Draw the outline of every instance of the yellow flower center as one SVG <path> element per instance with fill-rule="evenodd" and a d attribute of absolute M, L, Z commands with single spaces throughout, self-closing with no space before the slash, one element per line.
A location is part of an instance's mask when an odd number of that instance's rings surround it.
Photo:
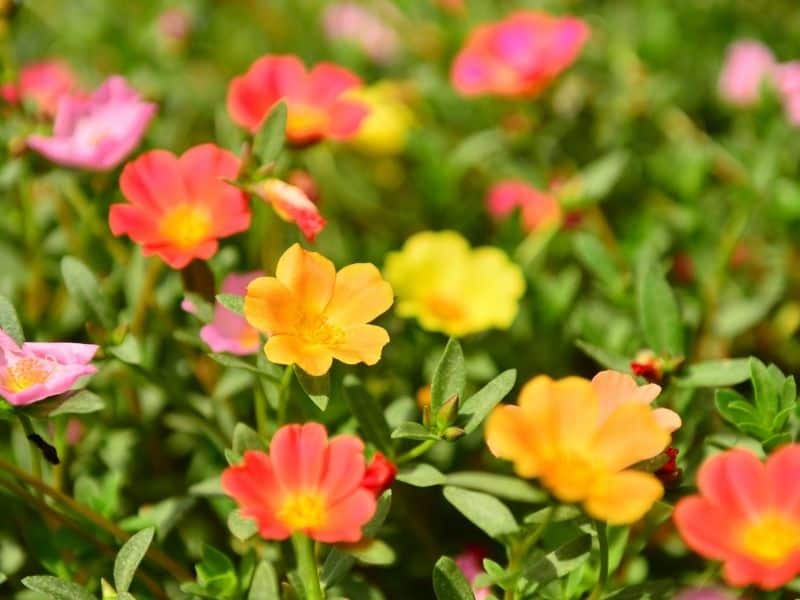
<path fill-rule="evenodd" d="M 295 104 L 289 106 L 287 116 L 287 131 L 296 136 L 308 135 L 318 133 L 322 134 L 327 126 L 328 120 L 328 115 L 323 111 L 313 106 L 307 105 L 299 105 Z"/>
<path fill-rule="evenodd" d="M 208 237 L 211 230 L 212 222 L 210 215 L 204 208 L 185 204 L 177 207 L 165 216 L 161 223 L 160 230 L 162 235 L 173 244 L 181 249 L 193 248 Z"/>
<path fill-rule="evenodd" d="M 345 342 L 345 334 L 342 329 L 330 323 L 323 316 L 303 317 L 298 327 L 300 337 L 308 343 L 313 344 L 318 344 L 324 346 L 334 346 Z"/>
<path fill-rule="evenodd" d="M 449 322 L 461 320 L 465 317 L 465 312 L 463 304 L 456 299 L 440 294 L 434 294 L 425 298 L 425 304 L 432 315 L 442 321 Z"/>
<path fill-rule="evenodd" d="M 764 517 L 748 525 L 741 534 L 740 542 L 742 551 L 753 558 L 762 562 L 773 564 L 781 563 L 793 553 L 800 550 L 800 524 L 789 520 L 780 515 L 775 514 Z"/>
<path fill-rule="evenodd" d="M 5 366 L 0 380 L 5 388 L 15 393 L 23 391 L 36 384 L 44 383 L 48 378 L 53 369 L 44 361 L 33 358 L 23 358 Z"/>
<path fill-rule="evenodd" d="M 295 531 L 300 530 L 317 528 L 325 524 L 327 517 L 327 513 L 324 498 L 318 493 L 301 493 L 288 497 L 278 511 L 277 516 L 286 526 Z"/>
<path fill-rule="evenodd" d="M 561 499 L 567 502 L 576 502 L 585 499 L 597 477 L 597 469 L 590 460 L 578 454 L 567 451 L 559 454 L 541 466 L 541 479 L 545 486 Z"/>

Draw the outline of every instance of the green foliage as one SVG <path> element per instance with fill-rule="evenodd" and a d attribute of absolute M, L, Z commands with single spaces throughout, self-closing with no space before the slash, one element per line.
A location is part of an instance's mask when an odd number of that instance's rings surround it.
<path fill-rule="evenodd" d="M 145 555 L 154 537 L 155 530 L 151 527 L 143 530 L 132 536 L 122 547 L 118 553 L 114 565 L 114 583 L 117 593 L 128 592 L 135 573 L 138 567 Z"/>

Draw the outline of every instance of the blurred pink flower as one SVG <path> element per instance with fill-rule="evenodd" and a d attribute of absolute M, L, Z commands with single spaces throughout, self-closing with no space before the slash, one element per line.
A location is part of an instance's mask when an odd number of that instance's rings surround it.
<path fill-rule="evenodd" d="M 209 346 L 213 352 L 227 352 L 238 355 L 248 355 L 257 353 L 261 345 L 258 331 L 249 325 L 243 316 L 236 314 L 218 303 L 214 307 L 214 317 L 211 323 L 204 326 L 200 331 L 200 337 Z M 263 276 L 261 271 L 227 275 L 223 283 L 221 293 L 232 294 L 244 296 L 248 285 L 253 279 Z M 190 300 L 184 300 L 181 306 L 185 311 L 194 314 L 196 309 Z"/>
<path fill-rule="evenodd" d="M 510 97 L 534 97 L 543 91 L 562 72 L 574 62 L 589 36 L 589 29 L 583 20 L 572 17 L 556 17 L 540 11 L 523 10 L 515 12 L 500 22 L 480 25 L 472 31 L 456 58 L 451 71 L 451 82 L 458 92 L 466 97 L 487 94 Z"/>
<path fill-rule="evenodd" d="M 38 343 L 26 342 L 19 347 L 14 340 L 0 329 L 0 396 L 14 406 L 24 406 L 69 391 L 80 377 L 93 374 L 98 370 L 90 363 L 99 346 L 88 344 L 64 343 Z"/>
<path fill-rule="evenodd" d="M 713 587 L 699 587 L 685 590 L 676 596 L 674 600 L 733 600 L 733 597 L 722 589 Z"/>
<path fill-rule="evenodd" d="M 340 2 L 331 5 L 326 9 L 323 18 L 323 24 L 326 35 L 330 40 L 335 41 L 343 40 L 352 43 L 360 48 L 369 58 L 378 63 L 387 63 L 397 56 L 399 48 L 398 36 L 393 29 L 386 25 L 380 17 L 360 4 L 353 2 Z"/>
<path fill-rule="evenodd" d="M 774 73 L 776 86 L 783 102 L 785 112 L 788 119 L 793 125 L 800 126 L 800 61 L 791 61 L 777 66 Z"/>
<path fill-rule="evenodd" d="M 760 42 L 749 40 L 740 40 L 729 46 L 719 80 L 719 92 L 723 99 L 732 104 L 743 107 L 750 106 L 756 103 L 759 99 L 762 83 L 771 81 L 776 66 L 776 62 L 770 49 Z"/>
<path fill-rule="evenodd" d="M 518 207 L 521 211 L 522 223 L 525 230 L 529 232 L 558 222 L 562 215 L 561 207 L 553 194 L 546 192 L 542 192 L 523 180 L 510 179 L 498 182 L 491 187 L 486 198 L 488 211 L 496 218 L 502 219 L 511 215 Z"/>
<path fill-rule="evenodd" d="M 26 66 L 21 70 L 18 82 L 4 85 L 0 91 L 3 98 L 10 103 L 25 101 L 34 103 L 39 111 L 51 117 L 56 114 L 60 99 L 75 89 L 76 84 L 74 74 L 68 64 L 60 60 L 55 59 L 33 63 Z"/>
<path fill-rule="evenodd" d="M 483 560 L 486 556 L 486 552 L 478 547 L 468 547 L 465 551 L 455 557 L 454 561 L 472 587 L 475 596 L 475 600 L 485 600 L 491 593 L 490 588 L 478 588 L 474 587 L 473 582 L 478 576 L 484 573 L 482 564 Z"/>
<path fill-rule="evenodd" d="M 118 165 L 139 143 L 156 109 L 155 104 L 142 101 L 140 95 L 120 76 L 111 76 L 87 99 L 74 96 L 63 97 L 59 104 L 54 126 L 54 134 L 51 138 L 36 135 L 28 137 L 28 146 L 54 162 L 64 165 L 95 170 L 108 170 Z"/>
<path fill-rule="evenodd" d="M 164 11 L 158 18 L 157 24 L 159 33 L 162 37 L 176 41 L 182 41 L 187 38 L 192 28 L 192 19 L 191 14 L 181 7 L 173 7 Z"/>

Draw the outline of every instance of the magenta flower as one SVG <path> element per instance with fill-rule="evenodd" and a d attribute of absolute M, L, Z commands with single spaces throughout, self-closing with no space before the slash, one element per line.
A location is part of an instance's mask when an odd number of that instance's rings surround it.
<path fill-rule="evenodd" d="M 200 329 L 200 337 L 209 346 L 213 352 L 227 352 L 238 355 L 249 355 L 257 353 L 261 345 L 259 334 L 257 330 L 248 324 L 245 318 L 216 303 L 214 311 L 214 320 Z M 228 275 L 223 283 L 221 292 L 244 296 L 248 285 L 253 279 L 263 276 L 262 272 L 257 271 L 246 273 Z M 190 300 L 184 300 L 181 306 L 187 312 L 194 314 L 196 309 Z"/>
<path fill-rule="evenodd" d="M 120 76 L 111 76 L 87 99 L 75 96 L 66 96 L 60 100 L 54 126 L 54 136 L 48 137 L 35 135 L 28 137 L 28 146 L 54 162 L 67 166 L 104 171 L 117 166 L 139 143 L 156 109 L 155 104 L 142 101 L 140 95 Z"/>
<path fill-rule="evenodd" d="M 468 547 L 465 551 L 455 557 L 454 561 L 472 587 L 473 592 L 476 600 L 483 600 L 491 594 L 490 588 L 476 588 L 473 584 L 474 580 L 480 575 L 484 573 L 482 564 L 486 554 L 480 547 Z"/>
<path fill-rule="evenodd" d="M 728 48 L 724 64 L 719 81 L 719 92 L 722 98 L 733 105 L 744 107 L 751 106 L 759 101 L 762 82 L 771 82 L 776 63 L 772 53 L 769 48 L 759 42 L 751 40 L 741 40 L 733 44 Z"/>
<path fill-rule="evenodd" d="M 384 63 L 391 62 L 399 52 L 399 43 L 397 34 L 374 13 L 358 3 L 350 2 L 340 2 L 329 6 L 325 11 L 323 18 L 323 24 L 326 35 L 332 41 L 342 40 L 353 44 L 358 47 L 372 60 L 377 63 Z"/>
<path fill-rule="evenodd" d="M 90 362 L 98 349 L 97 345 L 70 343 L 35 343 L 27 342 L 20 346 L 4 332 L 0 329 L 0 395 L 11 404 L 17 406 L 27 405 L 70 391 L 78 379 L 84 376 L 94 374 L 97 370 Z"/>

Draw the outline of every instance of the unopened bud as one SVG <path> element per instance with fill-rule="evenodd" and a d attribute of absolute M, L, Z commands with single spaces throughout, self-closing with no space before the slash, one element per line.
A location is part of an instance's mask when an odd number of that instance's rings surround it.
<path fill-rule="evenodd" d="M 663 376 L 663 368 L 662 361 L 651 350 L 643 350 L 638 353 L 630 365 L 633 374 L 645 378 L 648 382 L 655 383 L 660 382 Z"/>
<path fill-rule="evenodd" d="M 444 439 L 450 441 L 454 441 L 459 438 L 466 434 L 465 430 L 459 427 L 451 426 L 444 430 L 443 435 Z"/>
<path fill-rule="evenodd" d="M 430 429 L 432 419 L 431 418 L 430 405 L 425 405 L 422 409 L 422 418 L 423 424 L 426 428 Z"/>
<path fill-rule="evenodd" d="M 436 422 L 439 427 L 445 427 L 454 421 L 458 413 L 459 405 L 460 403 L 458 393 L 454 394 L 440 406 L 436 416 Z"/>

